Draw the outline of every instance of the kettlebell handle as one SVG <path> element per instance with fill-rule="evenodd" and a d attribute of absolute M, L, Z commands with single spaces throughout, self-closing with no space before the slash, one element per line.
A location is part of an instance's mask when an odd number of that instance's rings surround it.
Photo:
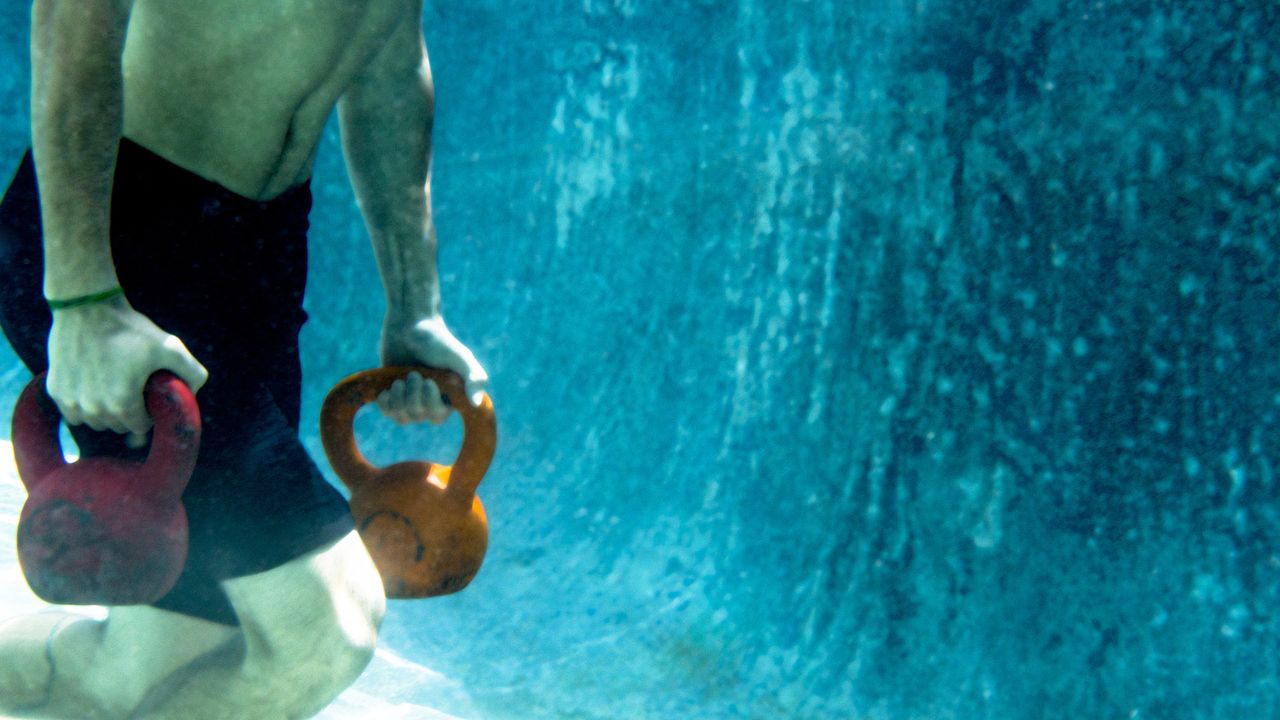
<path fill-rule="evenodd" d="M 150 449 L 139 478 L 157 479 L 164 491 L 176 498 L 181 495 L 195 467 L 201 432 L 201 417 L 194 395 L 182 380 L 169 371 L 159 371 L 150 376 L 144 390 L 146 407 L 155 424 Z M 17 468 L 24 485 L 30 490 L 56 470 L 66 465 L 59 436 L 60 411 L 46 391 L 46 373 L 40 373 L 27 385 L 16 404 L 12 422 L 12 437 Z"/>
<path fill-rule="evenodd" d="M 469 507 L 480 482 L 492 461 L 496 446 L 496 422 L 492 402 L 486 393 L 477 407 L 468 400 L 462 378 L 454 372 L 421 366 L 392 366 L 372 369 L 354 374 L 339 382 L 328 395 L 322 407 L 320 421 L 321 437 L 326 454 L 337 476 L 354 492 L 361 486 L 374 480 L 380 471 L 367 461 L 358 448 L 354 433 L 354 418 L 357 411 L 366 404 L 374 401 L 395 382 L 415 372 L 435 382 L 446 399 L 462 418 L 464 430 L 462 446 L 449 476 L 446 495 Z"/>

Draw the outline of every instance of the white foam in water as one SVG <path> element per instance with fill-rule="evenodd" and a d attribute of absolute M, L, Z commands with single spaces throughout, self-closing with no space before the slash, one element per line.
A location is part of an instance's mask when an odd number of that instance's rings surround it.
<path fill-rule="evenodd" d="M 402 696 L 447 698 L 453 707 L 470 707 L 469 699 L 458 683 L 433 670 L 399 656 L 391 649 L 379 648 L 374 660 L 359 681 L 316 718 L 324 720 L 462 720 L 457 717 L 422 705 L 396 701 Z M 17 564 L 15 543 L 16 525 L 26 495 L 15 469 L 11 443 L 0 439 L 0 619 L 41 609 L 47 606 L 30 591 Z M 104 618 L 105 608 L 76 607 L 77 611 Z"/>

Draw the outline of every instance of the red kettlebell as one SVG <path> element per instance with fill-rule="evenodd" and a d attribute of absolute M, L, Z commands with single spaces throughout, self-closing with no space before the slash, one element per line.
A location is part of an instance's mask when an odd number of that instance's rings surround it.
<path fill-rule="evenodd" d="M 17 536 L 18 558 L 24 574 L 34 593 L 51 604 L 124 605 L 153 603 L 172 589 L 185 565 L 188 546 L 188 523 L 181 497 L 194 469 L 200 441 L 201 427 L 199 410 L 191 390 L 174 374 L 163 371 L 151 375 L 145 388 L 146 406 L 155 423 L 149 455 L 144 463 L 104 457 L 82 458 L 69 465 L 63 457 L 59 435 L 60 413 L 45 391 L 45 373 L 34 378 L 18 399 L 12 423 L 12 437 L 18 472 L 29 494 L 20 517 Z"/>
<path fill-rule="evenodd" d="M 432 597 L 456 592 L 466 587 L 479 571 L 487 549 L 488 529 L 486 514 L 475 490 L 490 465 L 496 446 L 496 423 L 493 406 L 486 394 L 478 407 L 467 402 L 463 380 L 452 372 L 423 367 L 385 367 L 355 374 L 341 381 L 328 395 L 321 410 L 321 438 L 328 458 L 337 475 L 351 491 L 350 510 L 364 542 L 382 578 L 387 597 L 403 599 Z M 435 382 L 462 419 L 465 430 L 462 446 L 453 467 L 420 461 L 403 461 L 384 468 L 373 467 L 359 451 L 354 437 L 353 422 L 356 412 L 400 379 L 415 371 Z"/>

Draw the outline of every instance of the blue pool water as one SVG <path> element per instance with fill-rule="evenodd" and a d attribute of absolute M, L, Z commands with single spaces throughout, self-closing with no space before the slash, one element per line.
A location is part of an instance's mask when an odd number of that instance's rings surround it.
<path fill-rule="evenodd" d="M 471 587 L 454 597 L 393 604 L 384 645 L 428 675 L 386 673 L 373 693 L 468 718 L 916 720 L 1280 717 L 1280 511 L 1275 474 L 1280 451 L 1280 51 L 1280 7 L 1269 0 L 1172 3 L 1116 0 L 692 0 L 677 6 L 621 0 L 526 3 L 430 2 L 424 23 L 438 90 L 434 184 L 446 318 L 489 369 L 502 442 L 482 490 L 493 532 L 487 565 Z M 383 297 L 331 128 L 317 163 L 305 353 L 307 426 L 330 384 L 375 362 Z M 0 157 L 15 159 L 26 142 L 26 4 L 0 5 L 0 37 L 9 70 L 0 72 Z M 368 415 L 359 422 L 367 452 L 382 463 L 413 456 L 448 460 L 460 430 L 401 429 Z M 26 378 L 11 355 L 0 355 L 0 396 L 9 404 Z"/>

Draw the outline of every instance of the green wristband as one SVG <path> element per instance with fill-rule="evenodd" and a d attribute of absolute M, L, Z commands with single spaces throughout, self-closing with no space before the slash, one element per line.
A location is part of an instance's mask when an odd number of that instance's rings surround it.
<path fill-rule="evenodd" d="M 123 294 L 123 289 L 117 285 L 117 287 L 97 293 L 63 300 L 47 300 L 48 305 L 51 310 L 58 310 L 72 308 L 101 302 Z"/>

